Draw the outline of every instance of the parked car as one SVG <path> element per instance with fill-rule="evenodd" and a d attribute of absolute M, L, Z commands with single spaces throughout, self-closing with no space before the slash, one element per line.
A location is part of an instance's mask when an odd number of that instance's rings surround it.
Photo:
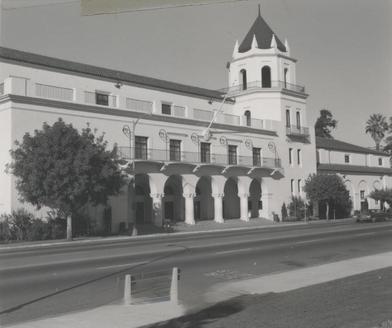
<path fill-rule="evenodd" d="M 386 212 L 377 210 L 371 210 L 362 212 L 357 211 L 354 213 L 354 217 L 357 223 L 358 222 L 374 222 L 385 221 L 390 218 L 390 214 Z"/>

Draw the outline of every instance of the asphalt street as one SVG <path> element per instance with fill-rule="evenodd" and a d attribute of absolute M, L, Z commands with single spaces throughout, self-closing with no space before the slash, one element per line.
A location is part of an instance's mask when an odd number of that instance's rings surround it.
<path fill-rule="evenodd" d="M 164 236 L 134 240 L 104 241 L 65 244 L 40 247 L 31 246 L 13 249 L 0 248 L 0 289 L 1 323 L 8 324 L 48 316 L 54 316 L 72 311 L 77 311 L 120 301 L 122 296 L 124 273 L 150 272 L 169 269 L 175 266 L 181 268 L 180 291 L 180 299 L 189 309 L 196 310 L 206 305 L 203 295 L 210 287 L 219 282 L 252 277 L 277 272 L 285 271 L 367 255 L 375 254 L 392 250 L 392 224 L 388 222 L 372 224 L 350 224 L 312 225 L 232 231 L 224 231 L 219 233 Z"/>

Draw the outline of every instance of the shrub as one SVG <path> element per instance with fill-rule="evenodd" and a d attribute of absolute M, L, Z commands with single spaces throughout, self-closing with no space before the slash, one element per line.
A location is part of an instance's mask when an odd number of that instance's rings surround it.
<path fill-rule="evenodd" d="M 281 210 L 282 221 L 286 221 L 286 220 L 288 216 L 287 208 L 285 203 L 283 203 Z"/>
<path fill-rule="evenodd" d="M 3 215 L 0 216 L 0 241 L 4 241 L 7 242 L 12 239 L 12 237 L 10 229 L 9 218 L 8 216 L 3 214 Z"/>
<path fill-rule="evenodd" d="M 66 221 L 62 219 L 48 217 L 47 220 L 36 218 L 30 213 L 23 209 L 19 209 L 8 215 L 4 214 L 0 216 L 0 241 L 7 242 L 12 240 L 23 241 L 45 240 L 50 239 L 65 238 L 66 232 Z"/>

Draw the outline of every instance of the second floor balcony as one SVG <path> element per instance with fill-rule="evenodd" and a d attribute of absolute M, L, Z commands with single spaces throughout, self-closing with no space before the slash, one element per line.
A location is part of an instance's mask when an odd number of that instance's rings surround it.
<path fill-rule="evenodd" d="M 309 128 L 295 125 L 289 125 L 291 126 L 286 126 L 286 135 L 289 136 L 310 137 L 309 136 Z"/>
<path fill-rule="evenodd" d="M 198 165 L 202 164 L 209 165 L 207 164 L 225 167 L 228 166 L 239 166 L 251 168 L 261 168 L 274 169 L 281 168 L 281 160 L 278 158 L 271 158 L 258 155 L 256 156 L 243 156 L 235 154 L 229 152 L 221 154 L 199 151 L 200 152 L 178 151 L 167 149 L 145 149 L 125 147 L 118 147 L 118 153 L 120 158 L 130 161 L 146 161 L 168 163 L 181 163 Z"/>
<path fill-rule="evenodd" d="M 231 87 L 222 89 L 220 91 L 227 94 L 232 97 L 236 96 L 247 91 L 277 91 L 286 90 L 291 91 L 296 93 L 305 94 L 305 86 L 302 85 L 292 84 L 285 81 L 269 81 L 265 82 L 261 81 L 253 81 L 242 84 L 235 85 Z"/>

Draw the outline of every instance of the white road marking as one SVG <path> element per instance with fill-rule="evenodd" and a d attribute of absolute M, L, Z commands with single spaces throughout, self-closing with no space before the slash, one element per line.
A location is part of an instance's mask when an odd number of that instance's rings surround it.
<path fill-rule="evenodd" d="M 215 252 L 214 254 L 218 255 L 225 254 L 236 253 L 240 252 L 244 252 L 254 250 L 254 248 L 246 248 L 242 249 L 238 249 L 226 251 Z"/>
<path fill-rule="evenodd" d="M 293 243 L 294 245 L 301 244 L 305 244 L 310 243 L 322 241 L 327 239 L 325 238 L 320 238 L 318 239 L 314 239 L 302 241 L 300 241 Z"/>
<path fill-rule="evenodd" d="M 117 268 L 129 266 L 133 266 L 148 263 L 145 261 L 141 261 L 143 262 L 137 262 L 122 264 L 108 266 L 96 267 L 97 270 L 101 270 L 113 268 Z"/>
<path fill-rule="evenodd" d="M 365 233 L 355 234 L 356 237 L 361 236 L 374 235 L 377 233 L 375 232 L 369 232 Z"/>

